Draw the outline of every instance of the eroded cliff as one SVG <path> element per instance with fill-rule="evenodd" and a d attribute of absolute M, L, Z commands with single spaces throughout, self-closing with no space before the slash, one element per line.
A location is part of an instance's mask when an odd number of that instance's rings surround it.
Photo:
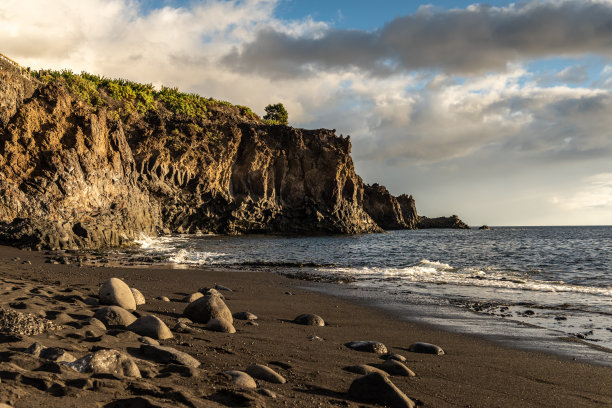
<path fill-rule="evenodd" d="M 181 99 L 171 90 L 156 94 L 152 89 L 105 81 L 93 77 L 49 76 L 36 80 L 28 79 L 20 70 L 7 67 L 1 71 L 0 100 L 0 222 L 0 240 L 5 243 L 36 248 L 93 248 L 124 245 L 145 234 L 154 235 L 160 232 L 269 233 L 361 233 L 382 231 L 363 208 L 364 183 L 355 173 L 350 153 L 350 142 L 328 130 L 306 130 L 267 124 L 246 108 L 190 96 Z"/>

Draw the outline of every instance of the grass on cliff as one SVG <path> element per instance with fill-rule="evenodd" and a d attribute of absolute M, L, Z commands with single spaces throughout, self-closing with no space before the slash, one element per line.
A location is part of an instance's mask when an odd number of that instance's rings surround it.
<path fill-rule="evenodd" d="M 31 71 L 32 75 L 41 81 L 47 83 L 58 81 L 63 81 L 73 94 L 77 95 L 83 101 L 95 107 L 110 106 L 108 98 L 120 103 L 120 107 L 116 111 L 120 117 L 130 115 L 136 112 L 144 116 L 148 112 L 158 110 L 161 106 L 178 116 L 192 119 L 208 117 L 209 108 L 222 106 L 235 107 L 241 115 L 250 119 L 261 120 L 250 108 L 211 98 L 205 98 L 193 93 L 184 93 L 175 88 L 163 87 L 158 91 L 150 84 L 143 84 L 123 79 L 112 79 L 84 72 L 76 74 L 69 70 L 56 71 L 52 70 Z"/>

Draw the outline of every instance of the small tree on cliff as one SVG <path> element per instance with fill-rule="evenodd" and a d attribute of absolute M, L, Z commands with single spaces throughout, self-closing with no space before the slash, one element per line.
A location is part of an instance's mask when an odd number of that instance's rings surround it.
<path fill-rule="evenodd" d="M 273 105 L 272 104 L 265 107 L 266 116 L 262 117 L 266 120 L 276 123 L 286 125 L 288 124 L 288 113 L 282 103 L 278 103 Z"/>

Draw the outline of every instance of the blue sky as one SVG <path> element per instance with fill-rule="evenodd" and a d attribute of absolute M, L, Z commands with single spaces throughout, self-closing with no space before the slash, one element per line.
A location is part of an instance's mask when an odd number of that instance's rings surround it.
<path fill-rule="evenodd" d="M 52 6 L 44 0 L 8 0 L 0 4 L 1 51 L 31 68 L 67 68 L 173 87 L 249 106 L 262 115 L 266 104 L 282 102 L 287 108 L 292 126 L 336 129 L 338 134 L 351 135 L 354 165 L 365 182 L 385 184 L 393 194 L 414 194 L 420 215 L 437 216 L 456 213 L 470 224 L 525 225 L 612 224 L 612 0 L 550 0 L 488 1 L 488 6 L 469 1 L 377 1 L 216 0 L 194 1 L 168 0 L 55 0 Z"/>

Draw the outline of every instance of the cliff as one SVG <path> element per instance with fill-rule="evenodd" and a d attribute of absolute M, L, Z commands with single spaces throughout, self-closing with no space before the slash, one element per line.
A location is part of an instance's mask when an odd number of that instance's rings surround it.
<path fill-rule="evenodd" d="M 418 227 L 420 229 L 443 228 L 460 229 L 470 229 L 470 227 L 466 224 L 456 215 L 453 215 L 449 217 L 444 217 L 430 218 L 423 216 L 419 216 Z"/>
<path fill-rule="evenodd" d="M 380 227 L 386 230 L 413 229 L 417 228 L 418 219 L 414 199 L 410 196 L 403 194 L 397 197 L 393 196 L 385 187 L 375 183 L 374 185 L 365 185 L 363 206 L 365 210 Z"/>
<path fill-rule="evenodd" d="M 2 59 L 0 74 L 0 242 L 35 248 L 96 248 L 129 244 L 143 234 L 152 235 L 162 232 L 207 232 L 231 234 L 254 233 L 365 233 L 382 231 L 363 208 L 364 184 L 354 170 L 349 139 L 335 136 L 331 130 L 304 130 L 265 122 L 244 107 L 179 93 L 172 89 L 155 90 L 151 87 L 123 81 L 112 81 L 93 76 L 41 71 L 35 80 Z"/>

